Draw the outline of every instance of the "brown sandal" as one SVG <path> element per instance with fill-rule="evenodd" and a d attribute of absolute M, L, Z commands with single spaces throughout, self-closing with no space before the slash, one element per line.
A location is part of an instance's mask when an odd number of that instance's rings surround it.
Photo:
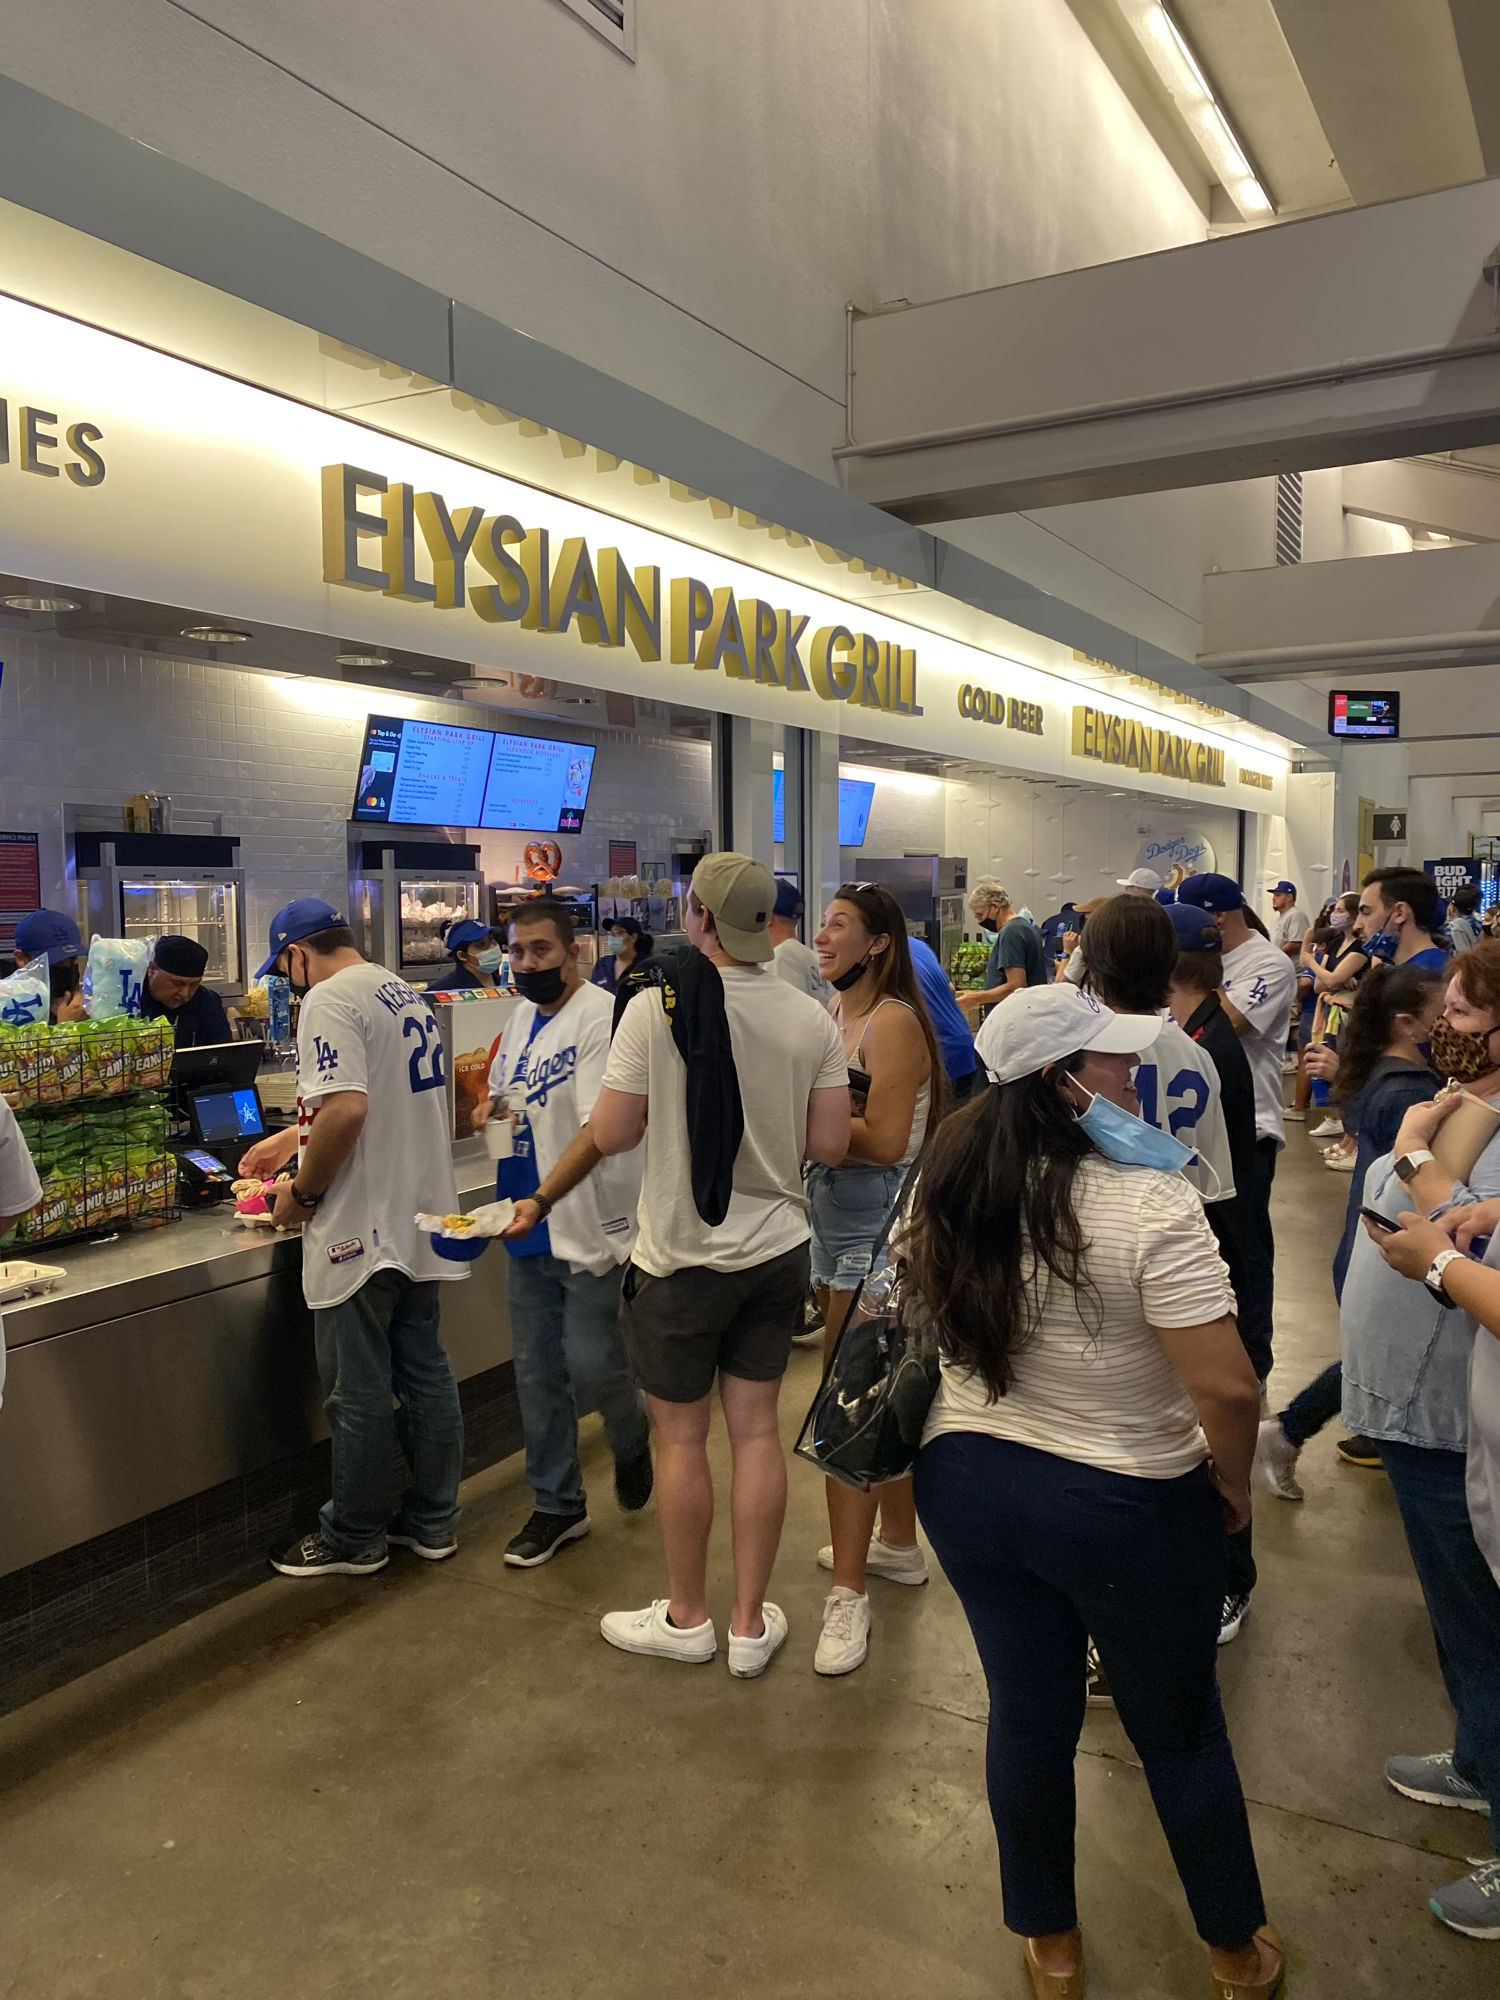
<path fill-rule="evenodd" d="M 1074 1971 L 1063 1975 L 1048 1973 L 1038 1966 L 1033 1957 L 1030 1938 L 1024 1941 L 1024 1964 L 1030 1976 L 1036 2000 L 1083 2000 L 1085 1981 L 1082 1946 L 1080 1937 L 1078 1965 Z"/>
<path fill-rule="evenodd" d="M 1275 1955 L 1275 1966 L 1269 1977 L 1251 1981 L 1227 1980 L 1211 1972 L 1212 2000 L 1272 2000 L 1281 1990 L 1286 1971 L 1286 1955 L 1282 1940 L 1274 1928 L 1267 1924 L 1254 1933 L 1254 1940 L 1269 1947 Z"/>

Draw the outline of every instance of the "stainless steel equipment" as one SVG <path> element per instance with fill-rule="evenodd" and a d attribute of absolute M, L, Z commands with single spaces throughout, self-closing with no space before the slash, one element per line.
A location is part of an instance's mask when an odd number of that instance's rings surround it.
<path fill-rule="evenodd" d="M 243 942 L 243 873 L 238 864 L 238 837 L 160 833 L 106 833 L 77 830 L 73 836 L 73 867 L 82 933 L 145 939 L 171 933 L 195 938 L 208 952 L 205 981 L 227 999 L 242 996 L 246 987 Z"/>
<path fill-rule="evenodd" d="M 967 882 L 967 859 L 927 855 L 910 855 L 889 859 L 860 859 L 861 879 L 882 884 L 892 891 L 901 907 L 910 935 L 924 939 L 945 968 L 963 939 Z"/>
<path fill-rule="evenodd" d="M 365 953 L 380 964 L 425 980 L 447 968 L 450 956 L 442 940 L 449 925 L 466 916 L 480 921 L 484 882 L 478 867 L 478 847 L 448 842 L 396 842 L 363 838 L 364 829 L 350 829 L 350 915 Z"/>

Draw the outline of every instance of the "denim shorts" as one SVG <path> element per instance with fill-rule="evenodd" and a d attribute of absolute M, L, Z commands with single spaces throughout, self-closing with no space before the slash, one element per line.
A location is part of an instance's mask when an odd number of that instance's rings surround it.
<path fill-rule="evenodd" d="M 804 1185 L 809 1200 L 812 1235 L 812 1280 L 815 1285 L 853 1292 L 869 1272 L 873 1249 L 905 1178 L 905 1168 L 855 1163 L 837 1167 L 813 1166 Z"/>

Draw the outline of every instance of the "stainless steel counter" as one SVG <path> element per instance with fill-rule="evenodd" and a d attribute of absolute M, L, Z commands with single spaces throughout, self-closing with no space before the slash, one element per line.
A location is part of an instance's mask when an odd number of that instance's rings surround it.
<path fill-rule="evenodd" d="M 57 1291 L 5 1310 L 9 1367 L 0 1419 L 0 1575 L 18 1569 L 229 1480 L 290 1458 L 327 1435 L 314 1362 L 311 1318 L 302 1299 L 300 1241 L 296 1235 L 244 1229 L 221 1208 L 196 1211 L 158 1230 L 36 1255 L 68 1273 Z M 470 1266 L 466 1281 L 443 1286 L 443 1337 L 461 1381 L 510 1359 L 506 1255 L 497 1246 Z M 473 1140 L 455 1151 L 462 1207 L 473 1208 L 492 1196 L 494 1168 Z"/>

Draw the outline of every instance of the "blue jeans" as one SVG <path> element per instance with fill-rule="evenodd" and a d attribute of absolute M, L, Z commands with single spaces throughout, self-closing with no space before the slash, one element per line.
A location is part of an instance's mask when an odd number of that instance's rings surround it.
<path fill-rule="evenodd" d="M 1340 1413 L 1342 1398 L 1342 1362 L 1334 1362 L 1300 1392 L 1280 1415 L 1282 1430 L 1288 1442 L 1299 1449 Z"/>
<path fill-rule="evenodd" d="M 963 1605 L 989 1686 L 987 1780 L 1000 1857 L 1006 1925 L 1025 1937 L 1061 1932 L 1074 1927 L 1075 1755 L 1085 1711 L 1086 1635 L 1096 1643 L 1124 1726 L 1138 1753 L 1200 1935 L 1214 1948 L 1238 1949 L 1266 1919 L 1244 1803 L 1218 1695 L 1215 1658 L 1226 1572 L 1222 1506 L 1204 1467 L 1173 1481 L 1126 1477 L 985 1434 L 940 1435 L 918 1454 L 914 1495 L 923 1527 Z"/>
<path fill-rule="evenodd" d="M 586 1496 L 578 1453 L 578 1415 L 599 1409 L 617 1466 L 638 1458 L 648 1449 L 649 1428 L 640 1396 L 630 1380 L 619 1323 L 621 1269 L 598 1276 L 576 1270 L 550 1253 L 510 1260 L 509 1289 L 514 1367 L 524 1435 L 527 1476 L 538 1511 L 560 1515 L 579 1515 L 586 1511 Z"/>
<path fill-rule="evenodd" d="M 1454 1769 L 1500 1812 L 1500 1587 L 1473 1537 L 1466 1499 L 1464 1453 L 1382 1440 L 1379 1447 L 1396 1499 L 1432 1626 L 1443 1680 L 1457 1716 Z"/>
<path fill-rule="evenodd" d="M 463 1468 L 463 1424 L 456 1379 L 440 1338 L 440 1284 L 415 1281 L 390 1268 L 374 1274 L 342 1305 L 313 1312 L 316 1354 L 332 1437 L 332 1496 L 319 1515 L 319 1528 L 330 1547 L 346 1558 L 382 1542 L 392 1513 L 394 1446 L 398 1441 L 410 1469 L 411 1483 L 400 1502 L 400 1517 L 420 1539 L 440 1546 L 451 1539 L 458 1516 L 457 1496 Z"/>

